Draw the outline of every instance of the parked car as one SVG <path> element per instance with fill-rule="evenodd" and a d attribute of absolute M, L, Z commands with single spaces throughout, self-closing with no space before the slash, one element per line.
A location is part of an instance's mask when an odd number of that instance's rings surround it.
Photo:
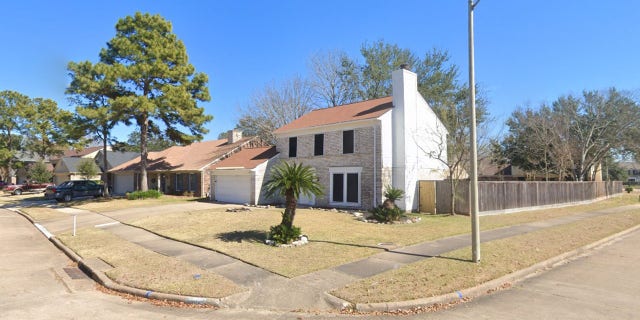
<path fill-rule="evenodd" d="M 0 181 L 0 190 L 4 188 L 6 186 L 10 184 L 3 181 Z"/>
<path fill-rule="evenodd" d="M 54 184 L 50 183 L 30 182 L 26 182 L 23 184 L 14 184 L 5 186 L 2 190 L 6 193 L 9 193 L 13 195 L 19 195 L 25 192 L 42 192 L 48 187 Z"/>
<path fill-rule="evenodd" d="M 69 180 L 58 185 L 49 187 L 45 191 L 45 199 L 54 199 L 59 202 L 63 201 L 68 202 L 74 198 L 87 197 L 99 197 L 103 196 L 103 185 L 90 180 Z"/>

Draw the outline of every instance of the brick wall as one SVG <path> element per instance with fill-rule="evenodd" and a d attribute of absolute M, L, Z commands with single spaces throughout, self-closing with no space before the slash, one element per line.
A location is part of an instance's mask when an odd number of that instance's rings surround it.
<path fill-rule="evenodd" d="M 336 167 L 361 167 L 361 196 L 360 201 L 362 209 L 373 208 L 374 186 L 376 186 L 377 202 L 381 203 L 381 192 L 383 180 L 383 173 L 380 154 L 381 150 L 380 127 L 369 126 L 371 127 L 354 128 L 354 154 L 343 154 L 343 130 L 324 132 L 324 154 L 320 156 L 314 156 L 314 142 L 315 134 L 297 135 L 297 157 L 289 159 L 289 137 L 277 137 L 276 147 L 281 154 L 280 159 L 288 161 L 293 161 L 314 167 L 325 194 L 316 198 L 316 206 L 326 207 L 330 206 L 329 202 L 330 182 L 329 168 Z M 376 181 L 374 185 L 374 149 L 377 153 L 375 177 Z M 391 176 L 386 177 L 387 182 Z M 374 148 L 374 141 L 377 142 Z M 390 168 L 385 170 L 390 172 Z"/>

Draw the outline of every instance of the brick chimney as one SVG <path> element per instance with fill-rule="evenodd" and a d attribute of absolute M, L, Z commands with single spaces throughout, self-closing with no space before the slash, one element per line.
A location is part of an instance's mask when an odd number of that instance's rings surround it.
<path fill-rule="evenodd" d="M 234 130 L 229 130 L 227 133 L 227 139 L 229 144 L 232 144 L 237 142 L 242 139 L 242 131 L 238 129 L 232 129 Z"/>

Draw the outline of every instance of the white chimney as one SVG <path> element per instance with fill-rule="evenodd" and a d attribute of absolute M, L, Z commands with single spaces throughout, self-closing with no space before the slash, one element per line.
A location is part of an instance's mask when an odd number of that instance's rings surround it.
<path fill-rule="evenodd" d="M 232 129 L 234 130 L 229 130 L 227 133 L 227 139 L 229 144 L 232 144 L 237 142 L 242 139 L 242 131 L 238 129 Z"/>
<path fill-rule="evenodd" d="M 392 98 L 393 102 L 392 121 L 393 130 L 392 128 L 393 154 L 392 161 L 393 165 L 392 174 L 392 186 L 405 191 L 405 197 L 399 201 L 398 205 L 401 209 L 409 211 L 413 208 L 417 182 L 418 172 L 417 155 L 418 151 L 414 140 L 416 139 L 418 113 L 417 112 L 417 101 L 418 97 L 417 84 L 417 75 L 407 69 L 406 64 L 399 69 L 392 72 Z"/>

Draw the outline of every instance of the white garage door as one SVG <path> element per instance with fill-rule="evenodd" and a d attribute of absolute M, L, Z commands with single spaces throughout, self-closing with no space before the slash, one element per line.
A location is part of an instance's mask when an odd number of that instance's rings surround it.
<path fill-rule="evenodd" d="M 246 203 L 250 203 L 250 196 L 251 192 L 250 181 L 250 176 L 219 175 L 215 177 L 215 184 L 214 188 L 215 192 L 215 199 L 218 201 L 243 204 Z"/>

